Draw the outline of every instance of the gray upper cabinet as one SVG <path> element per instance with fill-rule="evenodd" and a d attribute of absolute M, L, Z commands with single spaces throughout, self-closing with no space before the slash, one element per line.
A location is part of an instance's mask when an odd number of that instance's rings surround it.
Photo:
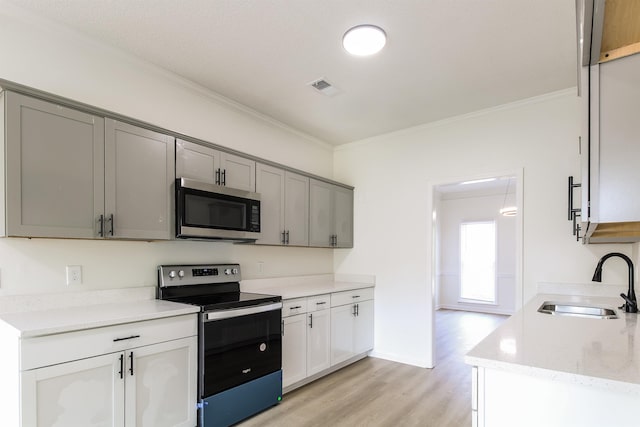
<path fill-rule="evenodd" d="M 212 184 L 220 185 L 252 192 L 256 192 L 256 163 L 251 159 L 220 151 L 210 147 L 183 140 L 176 140 L 176 174 L 178 178 L 184 177 Z"/>
<path fill-rule="evenodd" d="M 4 201 L 6 205 L 6 229 L 4 235 L 11 236 L 62 237 L 75 238 L 94 238 L 96 228 L 96 219 L 104 210 L 104 118 L 11 92 L 4 92 L 6 113 L 5 119 L 6 191 Z"/>
<path fill-rule="evenodd" d="M 310 179 L 310 220 L 309 245 L 320 247 L 337 247 L 348 248 L 353 247 L 353 190 L 318 180 Z"/>
<path fill-rule="evenodd" d="M 353 247 L 353 190 L 346 188 L 334 185 L 334 236 L 334 247 L 345 248 L 349 248 Z"/>
<path fill-rule="evenodd" d="M 174 158 L 173 138 L 130 125 L 12 92 L 5 92 L 6 162 L 6 193 L 4 199 L 6 215 L 4 236 L 90 238 L 170 239 L 171 235 L 171 188 L 173 184 Z"/>
<path fill-rule="evenodd" d="M 105 154 L 105 237 L 140 239 L 170 239 L 172 234 L 174 166 L 174 138 L 169 136 L 107 118 L 106 123 Z"/>
<path fill-rule="evenodd" d="M 261 196 L 261 228 L 262 238 L 255 243 L 259 244 L 308 246 L 309 214 L 309 178 L 278 168 L 258 163 L 256 167 L 256 190 Z"/>

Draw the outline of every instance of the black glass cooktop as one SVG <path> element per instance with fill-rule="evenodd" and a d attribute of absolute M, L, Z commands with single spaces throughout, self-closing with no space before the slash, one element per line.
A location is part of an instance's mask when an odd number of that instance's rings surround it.
<path fill-rule="evenodd" d="M 201 306 L 202 311 L 210 311 L 244 307 L 258 305 L 273 302 L 278 302 L 282 300 L 281 296 L 242 292 L 224 292 L 226 293 L 182 296 L 174 296 L 163 299 L 184 303 Z"/>

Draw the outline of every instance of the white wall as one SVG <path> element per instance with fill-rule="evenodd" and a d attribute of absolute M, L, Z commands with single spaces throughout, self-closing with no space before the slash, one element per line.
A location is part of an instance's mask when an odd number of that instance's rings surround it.
<path fill-rule="evenodd" d="M 323 176 L 332 178 L 332 148 L 266 118 L 224 101 L 207 91 L 151 65 L 25 12 L 4 0 L 0 0 L 0 78 L 12 81 L 141 120 L 162 127 Z M 331 249 L 252 247 L 206 242 L 117 242 L 32 239 L 1 239 L 0 244 L 0 295 L 131 287 L 156 284 L 156 266 L 163 263 L 186 262 L 240 262 L 246 278 L 332 273 L 333 255 Z M 82 265 L 84 285 L 74 288 L 66 287 L 64 276 L 67 264 Z M 260 274 L 256 266 L 258 261 L 264 261 L 264 271 Z"/>
<path fill-rule="evenodd" d="M 335 179 L 346 181 L 355 186 L 355 246 L 353 250 L 336 251 L 335 262 L 336 274 L 366 271 L 376 275 L 376 318 L 375 351 L 378 356 L 423 366 L 432 366 L 434 362 L 432 343 L 433 333 L 432 233 L 430 188 L 433 183 L 457 182 L 466 177 L 494 175 L 522 168 L 524 172 L 523 189 L 523 301 L 535 295 L 539 282 L 572 283 L 589 283 L 599 256 L 613 250 L 630 253 L 631 245 L 580 245 L 571 234 L 571 223 L 566 219 L 567 175 L 579 176 L 578 140 L 579 124 L 579 104 L 574 91 L 570 90 L 461 117 L 352 143 L 335 150 Z M 626 269 L 622 262 L 608 266 L 603 280 L 626 284 Z"/>
<path fill-rule="evenodd" d="M 444 308 L 510 314 L 514 312 L 516 294 L 515 289 L 516 257 L 516 217 L 501 216 L 498 210 L 503 207 L 504 195 L 490 195 L 456 198 L 451 198 L 455 194 L 444 194 L 440 203 L 437 216 L 440 229 L 439 248 L 439 267 L 436 280 L 439 285 L 438 289 L 437 308 Z M 496 304 L 476 304 L 460 301 L 460 224 L 470 221 L 494 221 L 496 226 Z M 508 200 L 513 200 L 516 194 L 512 193 Z"/>

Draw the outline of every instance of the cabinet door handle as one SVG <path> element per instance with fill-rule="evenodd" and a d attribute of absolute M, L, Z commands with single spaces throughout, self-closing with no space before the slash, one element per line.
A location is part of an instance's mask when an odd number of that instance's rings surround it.
<path fill-rule="evenodd" d="M 223 169 L 221 175 L 221 185 L 226 186 L 226 169 Z"/>
<path fill-rule="evenodd" d="M 104 237 L 104 216 L 105 215 L 101 214 L 98 219 L 99 225 L 99 229 L 98 233 L 99 237 Z"/>
<path fill-rule="evenodd" d="M 355 295 L 351 297 L 354 299 L 359 298 L 360 298 L 360 295 Z"/>
<path fill-rule="evenodd" d="M 110 236 L 114 236 L 114 227 L 115 229 L 114 220 L 114 215 L 112 212 L 107 219 L 107 223 L 108 221 L 110 223 L 109 234 Z"/>
<path fill-rule="evenodd" d="M 217 168 L 215 172 L 215 184 L 217 185 L 221 185 L 220 176 L 220 168 Z"/>
<path fill-rule="evenodd" d="M 289 242 L 289 230 L 286 230 L 286 243 L 288 246 Z"/>
<path fill-rule="evenodd" d="M 316 302 L 316 305 L 322 305 L 326 304 L 326 301 L 322 301 L 320 302 Z"/>
<path fill-rule="evenodd" d="M 356 316 L 359 316 L 359 304 L 356 304 Z"/>
<path fill-rule="evenodd" d="M 309 326 L 311 328 L 313 328 L 313 314 L 311 314 L 313 313 L 309 314 L 309 321 L 310 319 Z"/>
<path fill-rule="evenodd" d="M 138 338 L 140 338 L 140 335 L 134 335 L 130 336 L 121 338 L 117 338 L 113 339 L 113 342 L 117 342 L 127 340 Z"/>
<path fill-rule="evenodd" d="M 281 236 L 281 242 L 283 245 L 286 244 L 285 235 L 285 231 L 282 231 Z"/>
<path fill-rule="evenodd" d="M 131 376 L 135 375 L 134 374 L 134 367 L 133 352 L 130 352 L 129 354 L 130 364 L 129 371 Z"/>
<path fill-rule="evenodd" d="M 294 306 L 290 307 L 290 310 L 298 309 L 302 308 L 299 304 L 298 306 Z"/>
<path fill-rule="evenodd" d="M 356 314 L 356 304 L 354 304 L 353 307 L 352 312 L 352 314 L 355 318 Z"/>
<path fill-rule="evenodd" d="M 120 363 L 120 367 L 119 374 L 120 378 L 123 379 L 124 363 L 124 356 L 122 353 L 119 358 Z"/>

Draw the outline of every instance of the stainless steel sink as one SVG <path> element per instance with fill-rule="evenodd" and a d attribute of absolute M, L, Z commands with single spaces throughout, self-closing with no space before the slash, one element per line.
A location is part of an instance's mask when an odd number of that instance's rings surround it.
<path fill-rule="evenodd" d="M 571 316 L 591 318 L 602 319 L 616 319 L 617 315 L 615 310 L 611 308 L 580 304 L 553 302 L 546 301 L 539 307 L 538 312 L 547 314 L 565 316 Z"/>

